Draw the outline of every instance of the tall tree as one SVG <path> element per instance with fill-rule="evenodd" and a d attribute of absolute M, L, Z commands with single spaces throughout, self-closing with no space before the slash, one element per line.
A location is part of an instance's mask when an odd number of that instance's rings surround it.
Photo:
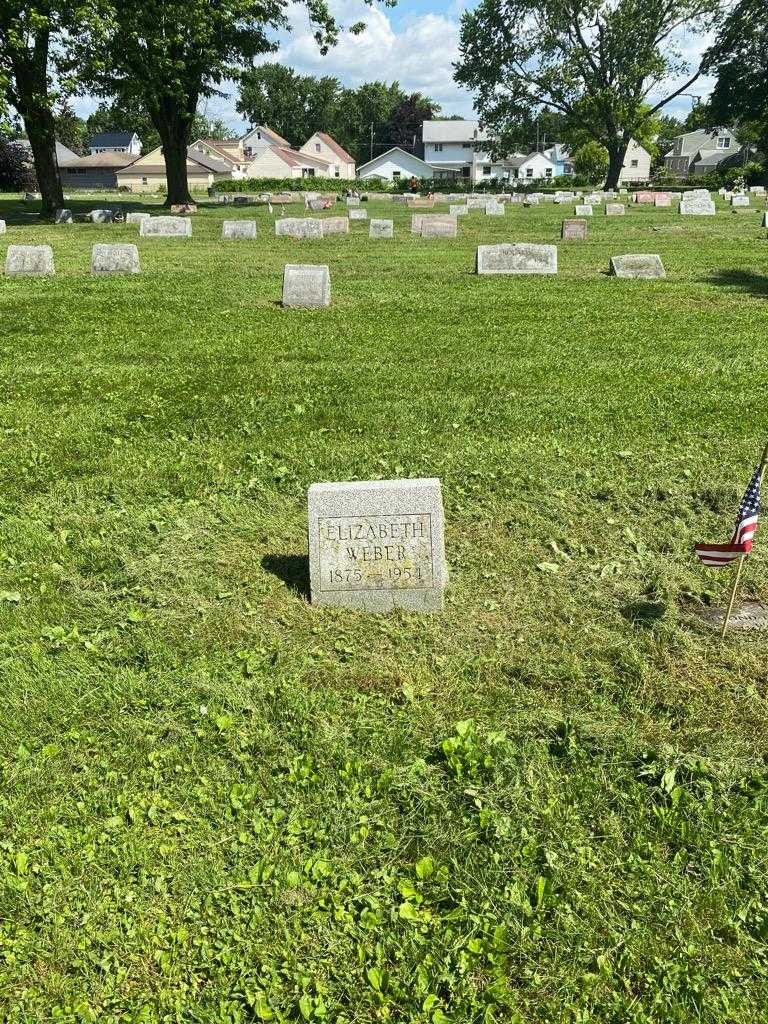
<path fill-rule="evenodd" d="M 263 124 L 275 130 L 295 146 L 300 146 L 318 129 L 334 133 L 342 87 L 338 79 L 330 76 L 319 78 L 299 74 L 289 67 L 275 63 L 267 63 L 257 67 L 247 69 L 240 75 L 240 93 L 236 109 L 247 118 L 252 125 Z"/>
<path fill-rule="evenodd" d="M 717 74 L 717 81 L 709 102 L 710 125 L 731 125 L 741 129 L 740 136 L 755 140 L 762 155 L 768 162 L 768 14 L 764 0 L 739 0 L 731 10 L 714 45 L 704 57 L 708 72 Z"/>
<path fill-rule="evenodd" d="M 553 110 L 564 114 L 568 128 L 582 131 L 609 151 L 606 187 L 617 185 L 630 139 L 642 137 L 648 121 L 670 101 L 691 87 L 703 70 L 689 65 L 676 42 L 679 32 L 703 30 L 714 25 L 723 0 L 481 0 L 476 8 L 462 16 L 460 59 L 456 66 L 456 81 L 475 92 L 475 106 L 495 141 L 494 154 L 509 152 L 518 141 L 521 129 L 529 134 L 531 122 L 539 110 Z M 652 103 L 648 97 L 662 93 L 661 99 Z"/>
<path fill-rule="evenodd" d="M 78 154 L 84 154 L 88 135 L 87 123 L 76 114 L 67 100 L 63 100 L 54 112 L 55 135 L 58 141 Z"/>
<path fill-rule="evenodd" d="M 407 96 L 397 104 L 390 115 L 389 124 L 389 140 L 392 145 L 413 148 L 414 139 L 421 138 L 421 128 L 424 121 L 432 119 L 438 115 L 440 110 L 439 104 L 417 92 Z"/>
<path fill-rule="evenodd" d="M 242 65 L 250 66 L 258 56 L 276 49 L 270 33 L 290 25 L 285 11 L 296 6 L 285 0 L 156 0 L 107 0 L 109 38 L 101 84 L 103 94 L 142 100 L 162 141 L 168 189 L 166 204 L 189 201 L 186 158 L 198 104 L 202 97 L 221 95 L 219 88 L 224 81 L 237 78 Z M 337 41 L 340 28 L 328 10 L 327 0 L 303 0 L 321 53 Z M 357 22 L 349 31 L 361 32 L 365 25 Z"/>
<path fill-rule="evenodd" d="M 390 146 L 391 120 L 394 108 L 406 98 L 397 81 L 388 85 L 383 82 L 374 81 L 365 83 L 357 88 L 345 90 L 340 100 L 337 125 L 337 139 L 358 163 L 368 160 L 371 156 Z"/>

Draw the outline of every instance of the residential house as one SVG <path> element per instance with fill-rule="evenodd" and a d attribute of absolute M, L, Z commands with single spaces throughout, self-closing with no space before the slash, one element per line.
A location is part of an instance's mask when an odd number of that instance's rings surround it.
<path fill-rule="evenodd" d="M 691 175 L 704 174 L 736 164 L 744 157 L 744 150 L 731 129 L 701 129 L 676 136 L 673 142 L 673 147 L 664 157 L 665 167 L 668 173 L 682 177 Z"/>
<path fill-rule="evenodd" d="M 512 156 L 503 161 L 502 176 L 523 181 L 540 181 L 550 179 L 556 176 L 556 164 L 544 153 L 534 152 L 532 153 Z"/>
<path fill-rule="evenodd" d="M 87 146 L 90 155 L 94 155 L 107 152 L 133 155 L 135 157 L 141 155 L 142 145 L 136 132 L 106 132 L 94 134 L 88 141 Z"/>
<path fill-rule="evenodd" d="M 404 179 L 408 180 L 414 177 L 418 179 L 431 179 L 434 175 L 433 167 L 425 161 L 399 147 L 394 147 L 380 154 L 357 168 L 357 175 L 358 179 L 374 178 L 394 182 Z"/>
<path fill-rule="evenodd" d="M 82 157 L 75 157 L 59 163 L 62 183 L 65 189 L 80 188 L 94 188 L 113 189 L 118 186 L 118 173 L 122 172 L 139 157 L 125 152 L 103 151 Z"/>
<path fill-rule="evenodd" d="M 236 179 L 244 178 L 250 161 L 244 155 L 239 139 L 231 140 L 218 140 L 205 138 L 197 140 L 191 144 L 190 149 L 194 154 L 200 154 L 227 164 L 231 170 L 231 178 Z"/>
<path fill-rule="evenodd" d="M 278 146 L 290 148 L 290 143 L 276 132 L 266 126 L 258 125 L 249 129 L 239 142 L 245 157 L 249 161 L 255 158 L 270 146 Z"/>
<path fill-rule="evenodd" d="M 554 164 L 554 175 L 557 177 L 574 174 L 574 169 L 571 155 L 568 149 L 561 144 L 557 143 L 548 148 L 543 150 L 544 155 Z"/>
<path fill-rule="evenodd" d="M 649 152 L 632 138 L 626 151 L 624 163 L 619 176 L 619 184 L 621 185 L 638 182 L 644 182 L 650 180 L 652 158 Z"/>
<path fill-rule="evenodd" d="M 440 179 L 467 179 L 474 184 L 495 177 L 502 178 L 504 170 L 503 161 L 494 161 L 482 144 L 490 141 L 487 133 L 476 120 L 426 120 L 422 127 L 422 139 L 424 147 L 424 159 L 433 169 L 434 177 Z"/>
<path fill-rule="evenodd" d="M 330 162 L 330 177 L 350 180 L 355 178 L 355 159 L 339 145 L 331 136 L 324 132 L 319 131 L 314 133 L 300 149 L 301 153 L 320 157 Z"/>
<path fill-rule="evenodd" d="M 136 159 L 122 170 L 117 172 L 117 183 L 119 188 L 127 188 L 135 192 L 150 192 L 165 188 L 167 183 L 165 162 L 162 147 L 158 146 L 153 150 Z M 187 151 L 187 171 L 189 187 L 192 191 L 204 191 L 218 181 L 232 177 L 232 167 L 230 163 L 189 147 Z"/>
<path fill-rule="evenodd" d="M 79 159 L 79 155 L 57 140 L 55 144 L 57 161 L 60 166 L 68 161 Z M 31 145 L 28 139 L 17 139 L 12 144 L 22 150 L 24 160 L 31 163 L 33 159 Z"/>
<path fill-rule="evenodd" d="M 275 178 L 332 177 L 331 162 L 323 157 L 298 151 L 287 145 L 268 145 L 249 162 L 247 169 L 247 177 Z"/>

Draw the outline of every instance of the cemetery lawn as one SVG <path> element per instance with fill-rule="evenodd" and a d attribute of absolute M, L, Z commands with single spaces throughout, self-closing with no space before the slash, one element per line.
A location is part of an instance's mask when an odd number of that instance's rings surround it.
<path fill-rule="evenodd" d="M 559 242 L 559 224 L 571 207 L 509 208 L 504 218 L 473 214 L 459 222 L 459 239 L 422 240 L 408 233 L 408 212 L 379 200 L 368 209 L 396 219 L 394 241 L 369 242 L 367 223 L 353 223 L 351 236 L 299 242 L 273 236 L 267 210 L 200 207 L 192 239 L 139 239 L 136 225 L 39 225 L 20 201 L 0 199 L 6 243 L 52 244 L 57 277 L 0 279 L 0 674 L 3 696 L 0 760 L 0 1020 L 5 1024 L 309 1022 L 447 1024 L 665 1024 L 768 1021 L 768 662 L 764 637 L 734 634 L 723 644 L 695 613 L 723 601 L 730 579 L 695 562 L 694 541 L 727 541 L 740 498 L 768 434 L 768 244 L 757 213 L 681 218 L 674 211 L 632 207 L 625 218 L 591 217 L 587 242 Z M 306 594 L 306 491 L 312 481 L 437 476 L 443 482 L 450 581 L 443 615 L 374 615 L 312 607 Z M 558 243 L 557 278 L 475 277 L 475 245 L 497 241 Z M 329 263 L 334 297 L 328 311 L 286 311 L 278 304 L 285 262 Z M 92 279 L 90 245 L 109 240 L 139 243 L 141 275 Z M 612 254 L 660 253 L 667 281 L 620 281 L 605 275 Z M 768 601 L 768 540 L 760 536 L 745 571 L 745 595 Z M 223 218 L 256 217 L 257 242 L 221 242 Z M 71 204 L 77 213 L 104 205 L 104 197 Z"/>

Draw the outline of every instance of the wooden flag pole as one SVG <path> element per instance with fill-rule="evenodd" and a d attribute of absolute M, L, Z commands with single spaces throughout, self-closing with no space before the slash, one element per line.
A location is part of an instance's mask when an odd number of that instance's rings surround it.
<path fill-rule="evenodd" d="M 746 554 L 742 554 L 739 559 L 737 568 L 731 588 L 728 605 L 721 632 L 721 640 L 725 638 L 729 623 L 732 614 L 746 556 Z M 764 450 L 760 466 L 760 483 L 762 488 L 763 481 L 768 465 L 768 443 Z"/>

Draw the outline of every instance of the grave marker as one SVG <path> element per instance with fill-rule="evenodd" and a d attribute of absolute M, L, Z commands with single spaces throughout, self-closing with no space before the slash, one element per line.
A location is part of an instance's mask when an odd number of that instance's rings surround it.
<path fill-rule="evenodd" d="M 587 237 L 587 224 L 586 220 L 580 219 L 565 219 L 562 223 L 561 237 L 565 240 L 585 240 Z"/>
<path fill-rule="evenodd" d="M 469 214 L 469 207 L 465 204 L 450 204 L 449 207 L 449 215 L 457 217 L 458 216 L 463 216 Z"/>
<path fill-rule="evenodd" d="M 255 220 L 245 219 L 241 220 L 224 220 L 222 224 L 222 240 L 253 240 L 257 238 L 257 224 Z"/>
<path fill-rule="evenodd" d="M 141 237 L 192 237 L 192 223 L 190 218 L 171 216 L 156 216 L 141 220 L 139 233 Z"/>
<path fill-rule="evenodd" d="M 74 218 L 71 210 L 62 208 L 57 210 L 55 214 L 55 224 L 74 224 Z"/>
<path fill-rule="evenodd" d="M 730 201 L 732 207 L 750 207 L 750 199 L 748 195 L 733 195 Z"/>
<path fill-rule="evenodd" d="M 114 220 L 114 215 L 112 210 L 106 209 L 98 209 L 92 211 L 87 215 L 87 219 L 94 223 L 112 223 Z"/>
<path fill-rule="evenodd" d="M 5 221 L 4 220 L 0 220 L 0 234 L 5 234 L 7 229 L 7 226 Z"/>
<path fill-rule="evenodd" d="M 616 203 L 606 203 L 605 208 L 605 216 L 621 216 L 625 215 L 625 208 L 624 204 Z"/>
<path fill-rule="evenodd" d="M 140 224 L 144 220 L 150 219 L 150 214 L 143 212 L 129 212 L 126 216 L 126 224 Z"/>
<path fill-rule="evenodd" d="M 574 211 L 577 217 L 584 217 L 593 215 L 593 208 L 591 204 L 577 204 Z"/>
<path fill-rule="evenodd" d="M 286 264 L 284 270 L 282 303 L 284 307 L 295 308 L 322 308 L 330 305 L 331 293 L 330 273 L 328 265 L 304 265 Z"/>
<path fill-rule="evenodd" d="M 317 605 L 349 607 L 372 612 L 387 612 L 396 608 L 426 612 L 442 610 L 447 576 L 444 548 L 444 515 L 440 481 L 435 479 L 400 480 L 312 484 L 308 496 L 309 559 L 312 602 Z"/>
<path fill-rule="evenodd" d="M 349 217 L 343 216 L 336 216 L 334 217 L 328 217 L 321 219 L 321 225 L 323 237 L 331 235 L 342 234 L 349 234 Z"/>
<path fill-rule="evenodd" d="M 486 203 L 485 210 L 486 215 L 493 216 L 501 216 L 505 215 L 505 208 L 503 204 L 493 200 Z"/>
<path fill-rule="evenodd" d="M 553 245 L 541 245 L 526 243 L 504 243 L 497 245 L 482 245 L 477 247 L 476 268 L 479 275 L 491 274 L 500 275 L 557 274 L 557 248 Z"/>
<path fill-rule="evenodd" d="M 7 250 L 5 266 L 5 273 L 9 276 L 49 276 L 55 273 L 52 247 L 45 245 L 33 246 L 25 245 L 10 245 Z"/>
<path fill-rule="evenodd" d="M 382 219 L 370 219 L 369 238 L 374 239 L 390 239 L 394 237 L 394 228 L 392 220 Z"/>
<path fill-rule="evenodd" d="M 665 270 L 661 258 L 658 254 L 628 254 L 614 257 L 610 259 L 610 274 L 622 278 L 653 279 L 666 278 Z"/>
<path fill-rule="evenodd" d="M 137 246 L 133 244 L 95 244 L 92 248 L 91 272 L 96 274 L 126 273 L 131 274 L 140 272 L 139 254 Z"/>
<path fill-rule="evenodd" d="M 715 204 L 709 197 L 708 192 L 706 198 L 702 195 L 694 195 L 685 192 L 679 206 L 679 213 L 682 215 L 714 215 L 716 211 Z"/>
<path fill-rule="evenodd" d="M 457 218 L 448 216 L 426 216 L 422 218 L 421 229 L 421 238 L 427 238 L 440 237 L 457 238 Z"/>
<path fill-rule="evenodd" d="M 314 218 L 283 218 L 275 221 L 275 236 L 287 236 L 297 239 L 315 239 L 323 237 L 322 220 Z"/>
<path fill-rule="evenodd" d="M 364 209 L 351 208 L 348 212 L 350 220 L 368 220 L 368 211 Z"/>

